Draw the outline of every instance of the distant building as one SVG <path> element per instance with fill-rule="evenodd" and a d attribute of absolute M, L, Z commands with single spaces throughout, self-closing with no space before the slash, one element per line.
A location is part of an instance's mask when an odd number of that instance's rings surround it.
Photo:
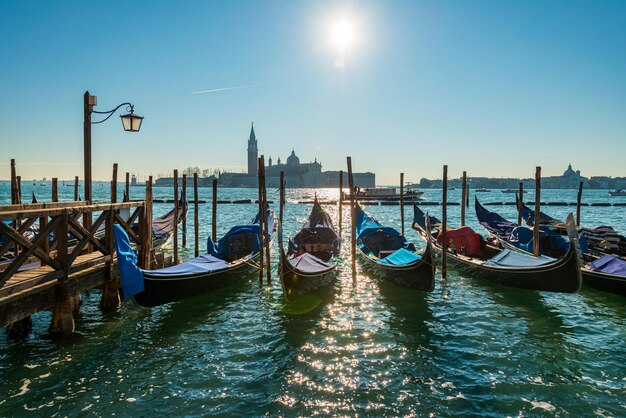
<path fill-rule="evenodd" d="M 135 174 L 133 174 L 131 178 L 131 184 L 129 185 L 133 186 L 137 186 L 137 179 Z"/>
<path fill-rule="evenodd" d="M 268 164 L 265 168 L 266 182 L 266 187 L 280 187 L 280 172 L 284 172 L 286 188 L 294 188 L 339 187 L 339 172 L 322 172 L 322 165 L 316 158 L 314 162 L 306 163 L 301 163 L 293 148 L 291 153 L 283 165 L 280 158 L 277 159 L 277 164 L 273 164 L 271 155 L 268 160 Z M 252 125 L 248 141 L 247 153 L 248 161 L 248 173 L 220 173 L 219 182 L 221 187 L 258 187 L 258 142 Z M 354 173 L 353 176 L 356 187 L 375 187 L 375 173 Z M 348 187 L 347 173 L 344 173 L 344 187 Z"/>

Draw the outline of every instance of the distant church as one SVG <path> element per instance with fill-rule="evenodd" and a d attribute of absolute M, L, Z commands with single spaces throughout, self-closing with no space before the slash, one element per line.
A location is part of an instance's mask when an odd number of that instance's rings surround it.
<path fill-rule="evenodd" d="M 300 163 L 300 159 L 293 148 L 285 164 L 281 163 L 280 156 L 274 166 L 270 155 L 266 169 L 266 187 L 280 187 L 280 172 L 284 171 L 286 187 L 291 188 L 315 188 L 338 187 L 339 181 L 339 171 L 322 172 L 322 165 L 316 160 L 310 163 Z M 253 123 L 252 124 L 247 146 L 247 173 L 221 173 L 219 180 L 221 187 L 258 187 L 258 145 Z M 375 173 L 353 173 L 355 185 L 359 187 L 375 187 Z M 347 173 L 344 173 L 344 186 L 348 185 Z"/>

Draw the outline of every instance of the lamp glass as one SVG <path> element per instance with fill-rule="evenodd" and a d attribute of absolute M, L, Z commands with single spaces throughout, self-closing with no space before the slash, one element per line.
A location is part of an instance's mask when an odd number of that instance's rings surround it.
<path fill-rule="evenodd" d="M 125 131 L 134 132 L 139 132 L 143 117 L 133 113 L 130 113 L 125 115 L 121 115 L 122 124 Z"/>

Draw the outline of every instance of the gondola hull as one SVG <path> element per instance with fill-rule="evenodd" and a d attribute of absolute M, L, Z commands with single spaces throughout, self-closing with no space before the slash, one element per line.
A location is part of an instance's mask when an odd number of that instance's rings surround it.
<path fill-rule="evenodd" d="M 376 261 L 366 255 L 361 251 L 359 251 L 359 256 L 365 269 L 378 277 L 402 287 L 429 292 L 434 289 L 434 278 L 436 269 L 431 245 L 428 245 L 424 253 L 420 259 L 413 263 L 404 265 L 395 266 L 382 263 Z"/>
<path fill-rule="evenodd" d="M 585 269 L 582 269 L 583 280 L 585 285 L 603 291 L 626 297 L 626 277 L 623 277 Z"/>
<path fill-rule="evenodd" d="M 134 301 L 141 307 L 149 308 L 181 300 L 219 289 L 227 286 L 258 270 L 255 265 L 259 258 L 258 254 L 249 259 L 239 262 L 235 265 L 222 270 L 191 275 L 169 276 L 162 276 L 152 275 L 148 272 L 144 272 L 144 282 L 145 290 L 133 297 Z"/>
<path fill-rule="evenodd" d="M 314 272 L 305 272 L 294 267 L 289 261 L 288 257 L 281 250 L 281 258 L 279 266 L 279 273 L 285 296 L 289 299 L 293 299 L 329 286 L 333 284 L 337 277 L 337 263 L 328 268 Z"/>

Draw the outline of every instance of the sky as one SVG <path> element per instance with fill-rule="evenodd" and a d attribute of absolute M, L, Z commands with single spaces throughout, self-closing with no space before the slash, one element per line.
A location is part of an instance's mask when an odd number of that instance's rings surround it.
<path fill-rule="evenodd" d="M 346 156 L 352 156 L 354 170 L 375 172 L 378 184 L 397 184 L 400 171 L 407 181 L 441 177 L 443 163 L 449 165 L 449 177 L 459 177 L 464 169 L 470 176 L 531 177 L 539 164 L 543 175 L 560 175 L 570 163 L 584 175 L 626 176 L 626 1 L 463 1 L 459 0 L 413 1 L 106 1 L 0 1 L 0 151 L 5 168 L 0 170 L 0 179 L 10 178 L 9 160 L 14 157 L 22 179 L 83 176 L 83 94 L 87 90 L 98 97 L 97 111 L 109 110 L 128 100 L 145 119 L 140 133 L 123 133 L 118 115 L 92 128 L 93 176 L 96 180 L 110 179 L 112 163 L 119 162 L 119 171 L 136 173 L 141 178 L 191 166 L 240 172 L 245 171 L 247 138 L 253 121 L 261 154 L 284 161 L 294 148 L 302 163 L 317 159 L 325 170 L 346 169 Z M 332 37 L 339 21 L 350 27 L 351 42 L 343 47 Z"/>

